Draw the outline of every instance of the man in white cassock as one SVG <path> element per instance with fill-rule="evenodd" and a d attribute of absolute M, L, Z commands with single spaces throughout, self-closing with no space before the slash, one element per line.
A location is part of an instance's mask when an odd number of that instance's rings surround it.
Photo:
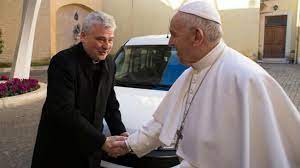
<path fill-rule="evenodd" d="M 218 11 L 206 0 L 192 0 L 182 5 L 171 21 L 170 28 L 171 36 L 169 44 L 176 47 L 181 63 L 190 66 L 173 85 L 159 106 L 152 119 L 136 132 L 128 137 L 126 141 L 122 143 L 125 148 L 131 149 L 139 158 L 159 146 L 168 146 L 176 143 L 177 150 L 176 154 L 182 159 L 181 164 L 177 167 L 222 168 L 300 168 L 300 114 L 280 85 L 262 68 L 254 62 L 225 44 L 222 40 L 221 20 Z"/>

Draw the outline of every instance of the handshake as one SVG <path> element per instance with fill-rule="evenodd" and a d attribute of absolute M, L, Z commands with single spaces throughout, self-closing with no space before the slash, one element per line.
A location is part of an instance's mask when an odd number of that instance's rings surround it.
<path fill-rule="evenodd" d="M 110 156 L 116 158 L 119 156 L 125 155 L 131 151 L 128 147 L 125 141 L 127 140 L 127 138 L 129 135 L 126 131 L 119 136 L 110 136 L 106 138 L 106 140 L 101 149 L 106 152 Z"/>

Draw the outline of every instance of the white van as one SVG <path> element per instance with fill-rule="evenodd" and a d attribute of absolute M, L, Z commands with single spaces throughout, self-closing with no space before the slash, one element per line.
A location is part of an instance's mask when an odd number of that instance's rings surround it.
<path fill-rule="evenodd" d="M 178 59 L 175 48 L 168 46 L 169 36 L 167 35 L 150 35 L 152 36 L 135 37 L 126 42 L 117 53 L 114 59 L 116 64 L 115 88 L 116 94 L 120 104 L 120 110 L 122 115 L 122 119 L 128 132 L 132 133 L 139 129 L 143 124 L 151 119 L 153 114 L 166 93 L 174 82 L 187 67 L 181 64 Z M 149 167 L 153 168 L 166 167 L 171 167 L 177 165 L 179 162 L 173 147 L 161 147 L 141 158 L 137 158 L 135 155 L 131 154 L 115 159 L 109 157 L 105 158 L 101 165 L 105 167 L 119 167 L 110 163 L 113 163 L 129 167 L 141 167 L 145 168 Z M 108 134 L 109 134 L 107 127 L 103 130 Z"/>

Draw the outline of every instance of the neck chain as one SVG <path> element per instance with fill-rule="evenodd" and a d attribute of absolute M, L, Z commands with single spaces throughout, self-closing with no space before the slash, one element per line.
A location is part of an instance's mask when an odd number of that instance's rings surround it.
<path fill-rule="evenodd" d="M 190 103 L 186 103 L 183 117 L 180 127 L 176 132 L 177 138 L 175 144 L 175 148 L 177 151 L 179 142 L 183 137 L 182 133 L 187 116 L 189 112 L 190 107 L 195 97 L 195 96 L 202 84 L 208 74 L 218 59 L 218 57 L 209 68 L 202 79 L 196 90 L 194 95 L 193 95 L 191 100 Z M 193 78 L 194 74 L 193 73 L 189 84 L 188 92 L 190 91 L 191 85 Z M 188 100 L 188 96 L 186 100 L 187 102 Z"/>

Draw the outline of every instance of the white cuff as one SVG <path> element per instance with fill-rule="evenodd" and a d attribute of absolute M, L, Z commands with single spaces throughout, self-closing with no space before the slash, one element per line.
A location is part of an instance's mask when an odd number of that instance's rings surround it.
<path fill-rule="evenodd" d="M 125 143 L 129 152 L 133 152 L 133 151 L 129 144 L 127 140 L 125 140 Z"/>

